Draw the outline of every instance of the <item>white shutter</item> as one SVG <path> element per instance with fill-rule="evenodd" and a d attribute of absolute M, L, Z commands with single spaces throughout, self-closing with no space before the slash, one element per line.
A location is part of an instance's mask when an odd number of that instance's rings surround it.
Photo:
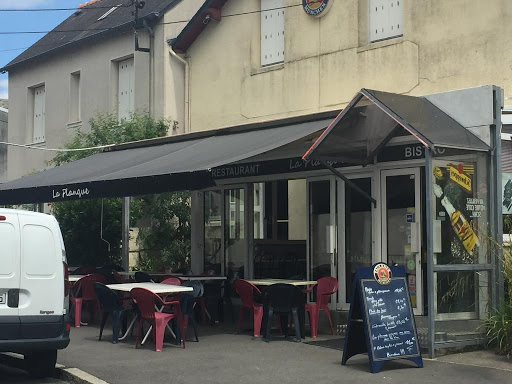
<path fill-rule="evenodd" d="M 33 128 L 33 142 L 41 142 L 45 141 L 45 87 L 41 86 L 34 89 L 34 105 Z"/>
<path fill-rule="evenodd" d="M 261 0 L 261 65 L 263 66 L 283 62 L 284 58 L 284 0 Z"/>
<path fill-rule="evenodd" d="M 403 0 L 370 0 L 369 4 L 370 4 L 369 22 L 370 28 L 370 41 L 372 42 L 402 35 L 403 7 Z"/>
<path fill-rule="evenodd" d="M 119 78 L 118 85 L 119 83 L 118 96 L 118 120 L 129 118 L 134 109 L 134 91 L 133 87 L 134 81 L 133 58 L 131 58 L 126 60 L 120 61 L 118 65 Z"/>
<path fill-rule="evenodd" d="M 389 37 L 401 36 L 403 34 L 402 30 L 403 16 L 403 0 L 388 0 L 389 2 L 388 11 L 389 9 L 389 15 L 388 19 L 389 25 L 388 24 Z"/>

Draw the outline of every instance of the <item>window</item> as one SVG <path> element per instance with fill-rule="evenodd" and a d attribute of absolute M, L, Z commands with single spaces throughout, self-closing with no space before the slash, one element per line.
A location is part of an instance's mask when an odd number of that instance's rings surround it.
<path fill-rule="evenodd" d="M 72 73 L 70 77 L 70 95 L 69 100 L 70 104 L 69 115 L 69 120 L 71 123 L 80 121 L 80 71 Z"/>
<path fill-rule="evenodd" d="M 369 21 L 370 29 L 370 41 L 373 42 L 403 35 L 402 29 L 403 19 L 403 0 L 369 0 L 370 16 L 369 14 L 370 22 Z"/>
<path fill-rule="evenodd" d="M 118 116 L 119 120 L 128 119 L 134 111 L 134 61 L 132 58 L 118 62 Z"/>
<path fill-rule="evenodd" d="M 261 65 L 264 66 L 284 62 L 284 0 L 261 0 Z"/>
<path fill-rule="evenodd" d="M 45 141 L 45 85 L 33 89 L 33 142 L 36 143 Z"/>

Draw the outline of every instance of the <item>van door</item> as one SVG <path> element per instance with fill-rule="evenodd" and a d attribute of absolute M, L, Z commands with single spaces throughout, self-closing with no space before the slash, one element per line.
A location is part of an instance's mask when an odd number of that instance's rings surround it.
<path fill-rule="evenodd" d="M 20 284 L 20 244 L 18 214 L 0 210 L 0 245 L 1 249 L 0 266 L 0 340 L 8 340 L 17 339 L 19 335 L 19 319 L 18 296 Z"/>
<path fill-rule="evenodd" d="M 21 268 L 20 291 L 20 302 L 19 311 L 22 337 L 33 338 L 55 337 L 60 334 L 63 321 L 64 277 L 60 239 L 58 224 L 52 216 L 40 214 L 19 214 L 21 234 Z"/>

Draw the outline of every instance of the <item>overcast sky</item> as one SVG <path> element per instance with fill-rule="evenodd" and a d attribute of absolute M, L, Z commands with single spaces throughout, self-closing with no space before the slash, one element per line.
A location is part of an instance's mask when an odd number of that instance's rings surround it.
<path fill-rule="evenodd" d="M 17 12 L 0 12 L 0 32 L 29 31 L 44 31 L 51 30 L 69 16 L 74 11 L 33 12 L 29 12 L 24 10 L 36 8 L 75 8 L 87 0 L 0 0 L 0 9 L 18 9 L 23 11 Z M 10 35 L 0 34 L 0 66 L 1 68 L 45 35 L 43 34 L 20 34 Z M 0 74 L 0 98 L 8 98 L 8 73 Z"/>

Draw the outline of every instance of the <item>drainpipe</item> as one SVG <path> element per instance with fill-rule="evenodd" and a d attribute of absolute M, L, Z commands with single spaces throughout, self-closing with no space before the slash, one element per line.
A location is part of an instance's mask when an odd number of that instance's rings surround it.
<path fill-rule="evenodd" d="M 184 83 L 184 133 L 187 133 L 191 131 L 190 124 L 190 117 L 189 94 L 189 65 L 188 61 L 184 59 L 180 56 L 173 50 L 171 46 L 169 46 L 169 53 L 180 62 L 184 65 L 185 78 Z"/>

